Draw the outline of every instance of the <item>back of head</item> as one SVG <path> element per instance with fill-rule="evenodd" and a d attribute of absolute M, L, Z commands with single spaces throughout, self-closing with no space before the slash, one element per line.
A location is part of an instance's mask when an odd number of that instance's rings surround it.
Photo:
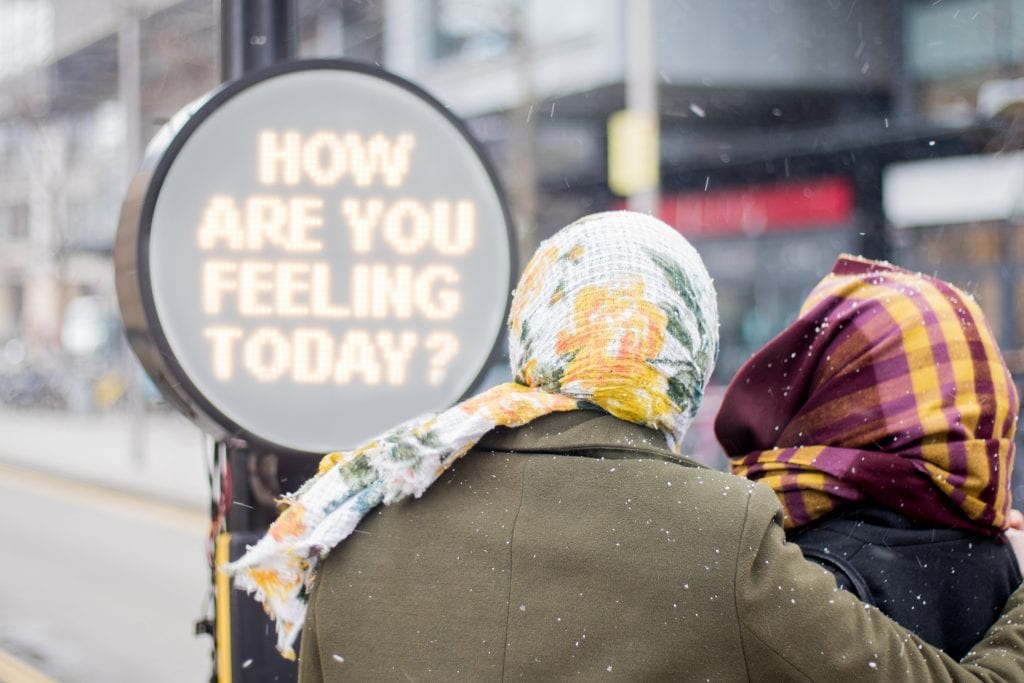
<path fill-rule="evenodd" d="M 851 502 L 871 501 L 923 522 L 992 534 L 1006 527 L 1018 402 L 1017 391 L 978 304 L 947 282 L 862 258 L 844 256 L 810 294 L 795 322 L 750 359 L 730 384 L 716 421 L 715 431 L 731 460 L 734 472 L 769 484 L 781 498 L 790 528 L 797 527 Z"/>
<path fill-rule="evenodd" d="M 718 353 L 718 316 L 713 284 L 697 252 L 678 232 L 651 216 L 623 211 L 596 214 L 580 219 L 543 243 L 526 267 L 514 295 L 509 321 L 511 366 L 517 383 L 554 392 L 597 406 L 620 419 L 662 430 L 676 448 L 699 406 Z"/>

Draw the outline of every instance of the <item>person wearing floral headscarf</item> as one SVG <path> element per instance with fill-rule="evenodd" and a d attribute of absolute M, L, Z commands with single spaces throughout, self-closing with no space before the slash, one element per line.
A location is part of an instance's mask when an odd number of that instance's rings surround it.
<path fill-rule="evenodd" d="M 961 666 L 850 596 L 843 597 L 817 568 L 784 542 L 777 502 L 770 490 L 737 477 L 704 468 L 680 455 L 680 443 L 698 408 L 718 352 L 718 320 L 713 285 L 697 253 L 680 234 L 648 215 L 614 211 L 582 218 L 543 243 L 527 266 L 513 298 L 508 324 L 514 380 L 440 412 L 413 419 L 355 450 L 326 455 L 316 476 L 285 501 L 288 507 L 258 543 L 225 570 L 261 601 L 276 623 L 279 649 L 291 657 L 301 629 L 300 680 L 454 679 L 651 678 L 783 680 L 794 676 L 858 680 L 865 675 L 968 678 L 978 674 L 1024 679 L 1024 593 L 1008 602 L 1004 629 L 983 641 Z"/>
<path fill-rule="evenodd" d="M 841 585 L 956 657 L 962 657 L 990 626 L 1021 579 L 1016 557 L 1004 537 L 1011 505 L 1010 485 L 1019 402 L 1014 384 L 980 308 L 968 295 L 946 282 L 880 262 L 844 255 L 809 295 L 797 320 L 756 354 L 738 372 L 726 392 L 716 420 L 716 433 L 731 460 L 733 472 L 770 486 L 780 498 L 790 539 L 802 547 L 806 556 L 832 571 Z"/>

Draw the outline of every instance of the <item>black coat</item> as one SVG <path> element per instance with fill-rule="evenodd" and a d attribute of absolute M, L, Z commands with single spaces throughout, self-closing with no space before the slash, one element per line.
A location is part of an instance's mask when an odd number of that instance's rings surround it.
<path fill-rule="evenodd" d="M 1007 599 L 1021 582 L 1021 573 L 1011 547 L 1003 537 L 985 537 L 964 531 L 926 527 L 911 521 L 895 512 L 879 508 L 859 507 L 843 511 L 791 532 L 789 540 L 799 545 L 807 558 L 820 564 L 835 575 L 838 586 L 859 596 L 864 602 L 875 605 L 892 618 L 957 659 L 961 659 L 995 621 Z"/>

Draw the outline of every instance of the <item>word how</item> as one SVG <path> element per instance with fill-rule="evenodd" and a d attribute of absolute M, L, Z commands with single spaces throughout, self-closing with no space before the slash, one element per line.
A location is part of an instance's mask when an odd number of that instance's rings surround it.
<path fill-rule="evenodd" d="M 304 140 L 300 132 L 291 130 L 279 134 L 270 130 L 260 131 L 258 139 L 258 180 L 265 185 L 298 185 L 304 176 L 318 187 L 334 186 L 348 175 L 357 187 L 368 187 L 379 175 L 386 187 L 400 187 L 409 169 L 411 151 L 415 145 L 415 137 L 408 133 L 399 134 L 392 140 L 380 133 L 374 134 L 365 143 L 361 135 L 351 132 L 340 135 L 329 131 L 317 131 Z"/>

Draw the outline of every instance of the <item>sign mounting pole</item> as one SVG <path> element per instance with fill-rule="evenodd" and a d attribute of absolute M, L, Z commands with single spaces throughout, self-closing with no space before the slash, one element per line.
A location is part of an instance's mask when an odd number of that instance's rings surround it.
<path fill-rule="evenodd" d="M 294 0 L 221 0 L 221 78 L 223 82 L 235 81 L 251 71 L 295 58 L 297 51 L 297 26 Z M 228 441 L 224 449 L 231 485 L 231 497 L 222 523 L 227 534 L 247 535 L 260 532 L 268 523 L 266 511 L 260 514 L 261 505 L 254 492 L 267 491 L 278 494 L 282 487 L 277 453 L 255 453 L 246 445 L 234 445 Z M 219 656 L 217 668 L 223 681 L 242 680 L 248 671 L 238 669 L 241 663 L 252 661 L 249 651 L 257 650 L 258 666 L 247 675 L 298 678 L 293 665 L 274 659 L 265 659 L 267 641 L 240 634 L 240 623 L 232 627 L 246 613 L 256 618 L 251 621 L 262 622 L 258 614 L 253 614 L 252 605 L 235 600 L 220 600 L 228 614 L 217 613 L 217 620 L 227 619 L 227 628 L 221 628 L 220 637 L 215 637 L 215 651 Z M 220 559 L 233 559 L 226 535 Z M 310 472 L 293 472 L 292 477 L 301 478 Z M 259 482 L 265 482 L 271 486 L 255 486 Z"/>
<path fill-rule="evenodd" d="M 296 58 L 297 29 L 294 0 L 221 0 L 221 79 L 225 82 L 235 80 L 252 70 Z"/>

